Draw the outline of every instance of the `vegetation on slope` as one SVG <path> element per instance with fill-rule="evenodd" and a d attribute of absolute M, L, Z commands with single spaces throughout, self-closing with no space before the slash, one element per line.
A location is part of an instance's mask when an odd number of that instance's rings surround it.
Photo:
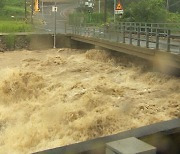
<path fill-rule="evenodd" d="M 122 2 L 124 10 L 124 14 L 121 19 L 120 16 L 116 15 L 117 19 L 116 21 L 140 22 L 151 22 L 158 23 L 162 22 L 179 23 L 180 21 L 180 4 L 179 0 L 173 0 L 169 1 L 169 8 L 167 8 L 167 1 L 165 0 L 123 0 L 120 2 Z M 88 10 L 84 10 L 80 8 L 77 9 L 77 12 L 81 12 L 73 15 L 70 15 L 70 20 L 71 22 L 75 20 L 80 21 L 86 23 L 102 23 L 103 21 L 103 16 L 102 12 L 101 14 L 96 13 L 97 9 L 97 6 L 94 7 L 96 8 L 91 14 Z M 113 16 L 114 3 L 112 3 L 112 0 L 107 0 L 107 7 L 108 17 L 107 22 L 112 22 L 114 17 Z M 104 5 L 103 1 L 101 6 L 103 9 Z"/>
<path fill-rule="evenodd" d="M 27 24 L 25 19 L 24 16 L 25 11 L 24 10 L 24 1 L 16 0 L 0 0 L 0 23 L 1 21 L 0 28 L 0 32 L 23 32 L 32 31 L 32 29 L 31 25 Z"/>
<path fill-rule="evenodd" d="M 179 13 L 175 13 L 167 11 L 166 4 L 164 0 L 137 0 L 130 3 L 129 4 L 125 9 L 125 12 L 122 19 L 124 20 L 122 21 L 128 21 L 145 22 L 180 22 Z"/>

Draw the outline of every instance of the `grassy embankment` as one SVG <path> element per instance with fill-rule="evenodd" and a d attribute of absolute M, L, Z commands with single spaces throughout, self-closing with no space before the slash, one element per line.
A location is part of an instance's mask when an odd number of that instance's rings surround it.
<path fill-rule="evenodd" d="M 16 32 L 25 32 L 32 31 L 32 27 L 31 25 L 26 23 L 24 17 L 24 1 L 14 0 L 1 0 L 3 1 L 0 5 L 0 33 L 6 33 L 11 32 L 9 33 Z"/>

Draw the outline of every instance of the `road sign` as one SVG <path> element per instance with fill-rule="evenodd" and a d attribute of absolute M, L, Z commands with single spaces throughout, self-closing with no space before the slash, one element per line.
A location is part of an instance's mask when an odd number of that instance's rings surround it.
<path fill-rule="evenodd" d="M 52 12 L 57 12 L 57 7 L 56 6 L 52 6 Z"/>
<path fill-rule="evenodd" d="M 120 2 L 120 0 L 118 0 L 116 4 L 116 10 L 123 10 L 122 6 Z"/>
<path fill-rule="evenodd" d="M 117 0 L 115 10 L 115 14 L 123 14 L 124 13 L 123 8 L 120 2 L 120 0 Z"/>
<path fill-rule="evenodd" d="M 123 14 L 125 12 L 122 10 L 115 10 L 115 14 Z"/>

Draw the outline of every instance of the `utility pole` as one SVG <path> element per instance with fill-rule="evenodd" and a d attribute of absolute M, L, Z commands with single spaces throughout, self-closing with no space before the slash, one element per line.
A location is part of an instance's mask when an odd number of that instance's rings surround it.
<path fill-rule="evenodd" d="M 167 5 L 166 8 L 167 6 L 167 11 L 169 11 L 169 0 L 167 0 Z"/>
<path fill-rule="evenodd" d="M 106 24 L 107 18 L 107 0 L 104 0 L 104 21 Z"/>
<path fill-rule="evenodd" d="M 56 0 L 55 1 L 54 5 L 55 3 L 54 10 L 54 44 L 53 48 L 56 48 L 56 17 L 57 9 Z"/>
<path fill-rule="evenodd" d="M 99 0 L 99 13 L 101 13 L 101 0 Z"/>
<path fill-rule="evenodd" d="M 31 24 L 33 24 L 33 12 L 34 6 L 33 8 L 34 4 L 34 0 L 32 0 L 31 3 Z"/>
<path fill-rule="evenodd" d="M 25 3 L 24 5 L 25 9 L 25 22 L 27 19 L 27 8 L 26 1 L 28 0 L 25 0 L 24 4 Z"/>
<path fill-rule="evenodd" d="M 114 16 L 114 23 L 116 20 L 116 16 L 115 12 L 116 6 L 116 0 L 114 0 L 114 12 L 113 10 Z"/>
<path fill-rule="evenodd" d="M 41 7 L 42 13 L 42 18 L 44 18 L 44 0 L 42 0 L 42 9 Z"/>

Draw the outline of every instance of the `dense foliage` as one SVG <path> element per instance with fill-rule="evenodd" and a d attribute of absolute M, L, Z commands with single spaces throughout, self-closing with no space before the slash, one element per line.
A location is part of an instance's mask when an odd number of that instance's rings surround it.
<path fill-rule="evenodd" d="M 0 16 L 4 16 L 8 17 L 13 16 L 19 16 L 23 14 L 24 10 L 24 1 L 20 0 L 0 0 Z"/>
<path fill-rule="evenodd" d="M 124 10 L 124 14 L 122 18 L 119 17 L 121 16 L 116 15 L 117 19 L 116 21 L 122 21 L 141 22 L 174 22 L 179 23 L 180 21 L 180 0 L 120 0 L 120 1 L 123 6 Z M 98 10 L 98 6 L 97 2 L 94 10 L 88 11 L 88 9 L 84 8 L 84 11 L 81 7 L 77 9 L 78 12 L 82 12 L 81 17 L 84 16 L 83 22 L 93 22 L 98 20 L 98 22 L 103 22 L 103 19 L 102 14 L 100 18 L 99 19 L 98 13 L 94 13 L 99 11 Z M 108 17 L 107 21 L 109 22 L 113 22 L 114 20 L 113 13 L 114 15 L 114 0 L 106 0 L 107 4 L 107 11 Z M 102 3 L 101 8 L 105 7 L 104 6 L 104 0 L 101 0 Z M 91 17 L 89 14 L 91 11 Z M 101 13 L 102 11 L 104 9 L 101 9 Z"/>
<path fill-rule="evenodd" d="M 5 0 L 0 0 L 0 9 L 2 9 L 3 8 L 5 4 Z"/>
<path fill-rule="evenodd" d="M 125 14 L 123 16 L 123 21 L 127 21 L 146 22 L 180 22 L 180 14 L 179 16 L 180 10 L 180 0 L 120 0 L 120 1 L 123 6 Z M 109 18 L 108 21 L 113 21 L 114 5 L 113 0 L 106 0 L 107 2 L 107 9 Z M 120 20 L 120 18 L 117 14 L 117 22 L 119 18 L 119 20 L 122 21 L 122 17 Z M 168 1 L 169 3 L 166 2 Z"/>
<path fill-rule="evenodd" d="M 174 13 L 179 12 L 180 14 L 180 0 L 167 0 L 163 0 L 163 1 L 166 7 L 167 5 L 167 1 L 169 2 L 169 10 L 172 12 L 176 12 Z M 123 5 L 125 9 L 129 4 L 133 2 L 137 3 L 143 0 L 121 0 L 121 2 Z M 112 0 L 108 0 L 106 1 L 110 1 Z"/>
<path fill-rule="evenodd" d="M 164 2 L 163 0 L 140 0 L 142 1 L 133 2 L 126 7 L 125 13 L 123 17 L 124 20 L 127 21 L 145 22 L 163 22 L 167 20 L 167 12 L 165 7 Z"/>

